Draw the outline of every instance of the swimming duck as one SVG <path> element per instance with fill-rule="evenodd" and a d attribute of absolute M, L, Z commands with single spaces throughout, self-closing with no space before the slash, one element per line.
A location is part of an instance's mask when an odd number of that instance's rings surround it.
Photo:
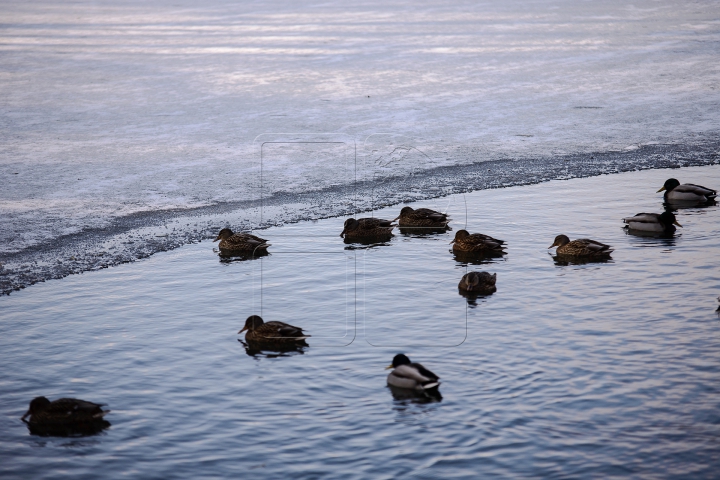
<path fill-rule="evenodd" d="M 248 343 L 252 343 L 281 346 L 307 346 L 305 339 L 310 337 L 310 335 L 305 334 L 301 328 L 277 321 L 264 322 L 260 316 L 254 315 L 250 315 L 247 319 L 243 328 L 237 334 L 247 331 L 245 339 Z"/>
<path fill-rule="evenodd" d="M 665 191 L 664 198 L 665 202 L 692 202 L 703 203 L 711 201 L 715 199 L 717 191 L 702 186 L 691 184 L 681 184 L 676 178 L 670 178 L 665 182 L 663 187 L 658 190 L 657 193 Z"/>
<path fill-rule="evenodd" d="M 483 234 L 477 233 L 471 234 L 465 229 L 456 232 L 454 240 L 449 243 L 453 244 L 453 252 L 458 253 L 486 253 L 503 254 L 506 252 L 503 250 L 505 242 Z"/>
<path fill-rule="evenodd" d="M 410 206 L 406 206 L 401 210 L 400 215 L 392 221 L 399 220 L 398 227 L 416 227 L 436 229 L 443 229 L 452 230 L 448 225 L 449 220 L 447 215 L 428 208 L 424 208 L 414 209 Z"/>
<path fill-rule="evenodd" d="M 560 255 L 579 257 L 605 257 L 610 255 L 614 250 L 608 245 L 589 239 L 577 239 L 572 241 L 565 235 L 562 234 L 555 237 L 553 244 L 547 248 L 558 247 L 555 254 Z"/>
<path fill-rule="evenodd" d="M 458 287 L 461 291 L 472 294 L 484 295 L 494 293 L 496 290 L 496 283 L 497 273 L 491 274 L 487 272 L 476 272 L 472 271 L 465 274 L 461 279 L 458 285 Z"/>
<path fill-rule="evenodd" d="M 392 223 L 392 220 L 387 220 L 376 218 L 362 218 L 358 219 L 350 218 L 345 221 L 343 230 L 339 237 L 344 237 L 347 241 L 358 240 L 379 240 L 388 239 L 393 236 L 392 231 L 396 225 Z"/>
<path fill-rule="evenodd" d="M 439 388 L 440 383 L 438 376 L 418 363 L 411 363 L 408 357 L 403 354 L 397 354 L 393 359 L 392 364 L 385 368 L 387 369 L 394 368 L 387 378 L 387 384 L 395 387 L 415 390 L 420 392 Z"/>
<path fill-rule="evenodd" d="M 270 245 L 266 240 L 251 234 L 245 233 L 233 233 L 230 228 L 223 228 L 214 241 L 221 240 L 218 246 L 222 252 L 231 252 L 253 254 L 267 253 L 267 249 Z"/>
<path fill-rule="evenodd" d="M 676 229 L 674 225 L 681 227 L 683 226 L 677 222 L 675 216 L 672 212 L 666 211 L 661 214 L 649 213 L 639 213 L 632 217 L 623 218 L 623 222 L 627 224 L 626 227 L 632 230 L 661 233 L 673 233 Z"/>
<path fill-rule="evenodd" d="M 43 435 L 64 436 L 95 434 L 111 425 L 103 417 L 111 411 L 100 408 L 104 405 L 73 398 L 62 398 L 51 402 L 44 395 L 33 399 L 30 403 L 28 411 L 21 418 L 28 426 L 32 433 Z"/>

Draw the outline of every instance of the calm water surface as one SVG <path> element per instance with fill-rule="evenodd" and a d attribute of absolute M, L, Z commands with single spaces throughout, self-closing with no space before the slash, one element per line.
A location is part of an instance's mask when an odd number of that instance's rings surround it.
<path fill-rule="evenodd" d="M 422 203 L 451 211 L 454 231 L 464 227 L 508 241 L 508 256 L 479 265 L 462 264 L 449 251 L 453 233 L 423 237 L 398 235 L 385 245 L 349 249 L 339 238 L 342 218 L 288 225 L 262 232 L 273 243 L 270 256 L 251 261 L 220 262 L 210 242 L 192 245 L 139 262 L 40 284 L 1 299 L 0 352 L 3 367 L 0 373 L 0 472 L 4 477 L 49 478 L 139 477 L 146 478 L 250 477 L 283 478 L 380 478 L 573 477 L 712 478 L 720 471 L 720 320 L 715 312 L 720 286 L 720 210 L 716 207 L 683 209 L 677 215 L 683 227 L 673 239 L 639 238 L 625 233 L 620 218 L 643 211 L 662 212 L 662 196 L 654 193 L 668 177 L 720 187 L 720 165 L 667 171 L 655 170 L 479 192 Z M 99 436 L 72 439 L 32 437 L 19 418 L 35 395 L 76 397 L 109 403 L 111 428 Z M 250 313 L 299 325 L 313 335 L 305 352 L 282 356 L 249 356 L 236 334 Z M 385 384 L 385 367 L 400 350 L 441 376 L 443 401 L 431 403 L 395 399 Z M 611 262 L 580 265 L 557 264 L 546 248 L 559 233 L 596 239 L 616 247 Z M 470 268 L 498 273 L 498 292 L 470 303 L 457 293 L 457 281 Z M 394 206 L 375 215 L 392 219 L 400 209 Z"/>

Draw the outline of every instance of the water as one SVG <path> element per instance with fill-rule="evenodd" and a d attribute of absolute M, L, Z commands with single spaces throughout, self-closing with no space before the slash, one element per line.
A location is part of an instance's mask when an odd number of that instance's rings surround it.
<path fill-rule="evenodd" d="M 720 185 L 720 166 L 634 172 L 469 193 L 420 203 L 450 211 L 455 231 L 464 226 L 508 241 L 508 256 L 480 265 L 461 265 L 449 251 L 452 233 L 428 237 L 396 236 L 387 245 L 348 250 L 339 237 L 342 218 L 273 227 L 262 233 L 272 241 L 271 255 L 254 261 L 220 262 L 209 241 L 190 245 L 133 263 L 39 284 L 1 299 L 0 349 L 3 367 L 0 376 L 0 471 L 4 477 L 61 478 L 127 477 L 162 478 L 251 476 L 263 478 L 386 478 L 571 477 L 714 478 L 720 466 L 720 321 L 715 311 L 720 290 L 719 207 L 681 209 L 677 216 L 683 227 L 672 240 L 629 236 L 619 219 L 642 211 L 661 212 L 662 194 L 653 194 L 669 176 L 713 187 Z M 111 428 L 99 436 L 72 439 L 32 437 L 19 419 L 32 397 L 42 394 L 52 398 L 71 396 L 109 403 Z M 250 313 L 303 326 L 312 336 L 306 351 L 281 357 L 249 356 L 235 334 Z M 395 400 L 385 384 L 385 367 L 400 350 L 441 376 L 442 402 Z M 556 264 L 546 248 L 558 233 L 598 240 L 616 247 L 612 262 L 577 265 Z M 498 273 L 498 291 L 471 304 L 457 292 L 457 281 L 468 268 Z M 376 211 L 377 217 L 394 218 L 400 207 Z"/>

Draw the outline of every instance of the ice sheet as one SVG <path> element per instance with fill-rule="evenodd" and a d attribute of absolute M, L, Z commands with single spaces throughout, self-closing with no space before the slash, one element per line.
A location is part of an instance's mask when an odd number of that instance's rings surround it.
<path fill-rule="evenodd" d="M 499 2 L 329 2 L 302 5 L 286 2 L 205 2 L 3 2 L 0 35 L 0 264 L 22 263 L 37 251 L 48 252 L 74 235 L 99 235 L 142 218 L 145 225 L 158 226 L 179 211 L 216 206 L 221 210 L 265 196 L 329 189 L 352 179 L 331 152 L 293 157 L 260 192 L 258 135 L 279 133 L 340 134 L 353 149 L 357 181 L 407 175 L 429 168 L 511 159 L 534 159 L 551 167 L 558 159 L 636 151 L 643 146 L 672 145 L 651 154 L 624 156 L 633 168 L 676 160 L 676 152 L 691 152 L 691 162 L 714 162 L 720 130 L 720 20 L 716 2 L 621 2 L 521 1 Z M 365 141 L 376 132 L 399 138 L 393 145 L 415 149 L 396 152 L 386 140 L 379 155 Z M 177 239 L 196 238 L 195 228 L 178 227 Z M 286 219 L 299 217 L 305 207 L 286 207 Z M 390 191 L 385 204 L 405 195 Z M 394 153 L 397 158 L 389 164 L 378 159 Z M 254 215 L 239 215 L 238 222 L 256 220 Z M 416 192 L 418 196 L 437 194 L 427 190 Z"/>

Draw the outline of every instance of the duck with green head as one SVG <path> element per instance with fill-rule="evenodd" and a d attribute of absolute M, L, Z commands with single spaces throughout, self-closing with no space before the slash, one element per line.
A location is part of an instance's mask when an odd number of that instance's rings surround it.
<path fill-rule="evenodd" d="M 407 389 L 421 392 L 436 389 L 438 388 L 440 384 L 438 376 L 419 363 L 412 363 L 408 357 L 402 353 L 394 356 L 392 363 L 386 369 L 393 369 L 387 377 L 387 384 L 394 387 Z"/>
<path fill-rule="evenodd" d="M 664 200 L 668 203 L 706 203 L 714 201 L 718 191 L 703 186 L 692 184 L 681 184 L 676 178 L 670 178 L 664 183 L 663 187 L 658 190 L 657 193 L 664 191 Z"/>
<path fill-rule="evenodd" d="M 673 234 L 676 230 L 675 226 L 683 227 L 676 219 L 675 215 L 671 211 L 666 211 L 661 214 L 649 213 L 639 213 L 632 217 L 623 218 L 623 222 L 627 224 L 626 227 L 630 230 L 666 234 Z"/>

